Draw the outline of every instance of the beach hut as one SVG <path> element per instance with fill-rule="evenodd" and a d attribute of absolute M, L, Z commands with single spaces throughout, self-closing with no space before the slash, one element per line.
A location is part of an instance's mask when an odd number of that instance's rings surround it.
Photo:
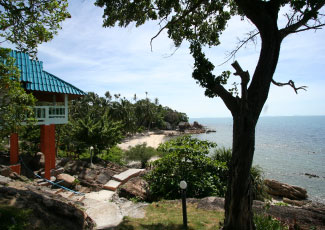
<path fill-rule="evenodd" d="M 31 59 L 27 53 L 11 50 L 11 56 L 16 59 L 15 64 L 20 70 L 21 74 L 20 79 L 22 87 L 28 92 L 33 94 L 37 101 L 37 105 L 34 109 L 38 125 L 40 126 L 41 137 L 40 144 L 40 149 L 45 157 L 45 178 L 50 179 L 50 170 L 55 168 L 56 157 L 55 144 L 55 124 L 64 124 L 68 122 L 68 101 L 86 95 L 83 91 L 48 72 L 43 69 L 43 62 L 41 61 Z M 18 134 L 11 134 L 10 139 L 10 166 L 13 171 L 20 173 L 20 166 L 18 158 L 19 151 L 18 144 Z"/>

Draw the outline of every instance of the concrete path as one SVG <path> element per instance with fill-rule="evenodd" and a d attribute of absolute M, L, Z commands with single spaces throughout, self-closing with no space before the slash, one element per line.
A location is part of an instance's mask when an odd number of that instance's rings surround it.
<path fill-rule="evenodd" d="M 100 190 L 102 191 L 88 193 L 85 195 L 85 199 L 83 200 L 85 211 L 89 217 L 90 217 L 95 221 L 96 225 L 96 229 L 106 229 L 110 227 L 118 226 L 123 220 L 123 216 L 130 216 L 136 218 L 143 218 L 145 215 L 144 207 L 148 204 L 142 203 L 134 203 L 123 198 L 118 198 L 114 197 L 115 192 L 106 190 Z"/>

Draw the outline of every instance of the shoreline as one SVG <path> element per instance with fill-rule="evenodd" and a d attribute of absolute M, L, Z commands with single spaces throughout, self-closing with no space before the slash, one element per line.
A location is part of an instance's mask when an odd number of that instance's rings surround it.
<path fill-rule="evenodd" d="M 128 150 L 131 147 L 133 147 L 140 144 L 146 143 L 148 147 L 151 147 L 156 148 L 162 143 L 163 143 L 169 139 L 169 138 L 178 136 L 182 135 L 182 133 L 178 131 L 174 130 L 163 130 L 156 132 L 152 132 L 152 131 L 144 133 L 140 133 L 130 137 L 125 138 L 121 143 L 117 145 L 119 147 L 124 150 Z"/>
<path fill-rule="evenodd" d="M 139 144 L 141 144 L 146 143 L 148 147 L 158 148 L 159 145 L 164 142 L 173 137 L 175 137 L 183 135 L 202 134 L 202 133 L 215 132 L 210 130 L 212 129 L 208 129 L 205 127 L 199 128 L 201 129 L 196 128 L 186 129 L 182 131 L 176 130 L 165 130 L 151 131 L 142 133 L 138 133 L 130 137 L 125 138 L 121 143 L 117 145 L 119 147 L 124 150 L 128 150 L 129 147 L 133 147 Z"/>
<path fill-rule="evenodd" d="M 128 150 L 130 148 L 128 147 L 133 147 L 139 144 L 141 144 L 145 143 L 150 147 L 156 148 L 162 143 L 163 143 L 169 139 L 175 137 L 186 134 L 194 134 L 190 132 L 193 130 L 188 130 L 184 132 L 182 132 L 174 130 L 159 130 L 161 131 L 141 133 L 135 135 L 131 137 L 126 138 L 117 146 L 124 150 Z M 310 189 L 308 189 L 308 196 L 307 200 L 315 202 L 324 204 L 323 200 L 316 197 L 310 194 Z M 293 184 L 289 182 L 291 186 Z M 282 181 L 284 180 L 280 180 L 278 181 Z"/>

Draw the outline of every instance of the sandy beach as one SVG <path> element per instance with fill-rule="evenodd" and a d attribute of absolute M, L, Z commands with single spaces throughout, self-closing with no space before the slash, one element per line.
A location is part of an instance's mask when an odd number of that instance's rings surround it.
<path fill-rule="evenodd" d="M 124 150 L 126 150 L 130 147 L 133 147 L 139 144 L 147 143 L 147 147 L 148 146 L 155 148 L 156 148 L 162 143 L 172 136 L 180 135 L 179 134 L 179 132 L 175 131 L 162 131 L 162 132 L 158 134 L 154 132 L 150 132 L 143 134 L 138 134 L 130 138 L 125 139 L 121 144 L 118 144 L 118 146 Z"/>

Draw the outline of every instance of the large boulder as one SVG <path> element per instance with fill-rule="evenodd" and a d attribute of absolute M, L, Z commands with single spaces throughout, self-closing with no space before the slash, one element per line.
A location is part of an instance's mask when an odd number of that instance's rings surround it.
<path fill-rule="evenodd" d="M 12 172 L 11 168 L 8 166 L 0 165 L 0 175 L 5 177 L 9 177 Z"/>
<path fill-rule="evenodd" d="M 307 191 L 303 188 L 296 186 L 283 183 L 280 182 L 275 180 L 265 179 L 264 182 L 266 186 L 266 190 L 268 194 L 276 196 L 290 198 L 288 199 L 295 200 L 302 200 L 307 199 Z"/>
<path fill-rule="evenodd" d="M 178 125 L 178 126 L 181 131 L 191 128 L 191 125 L 187 122 L 180 122 Z"/>
<path fill-rule="evenodd" d="M 148 183 L 141 177 L 137 177 L 130 179 L 130 180 L 119 188 L 119 195 L 120 197 L 133 198 L 138 198 L 142 200 L 147 200 L 148 196 Z"/>
<path fill-rule="evenodd" d="M 63 173 L 58 175 L 57 176 L 57 181 L 60 182 L 59 184 L 66 187 L 73 187 L 77 184 L 75 182 L 76 178 L 68 174 Z"/>

